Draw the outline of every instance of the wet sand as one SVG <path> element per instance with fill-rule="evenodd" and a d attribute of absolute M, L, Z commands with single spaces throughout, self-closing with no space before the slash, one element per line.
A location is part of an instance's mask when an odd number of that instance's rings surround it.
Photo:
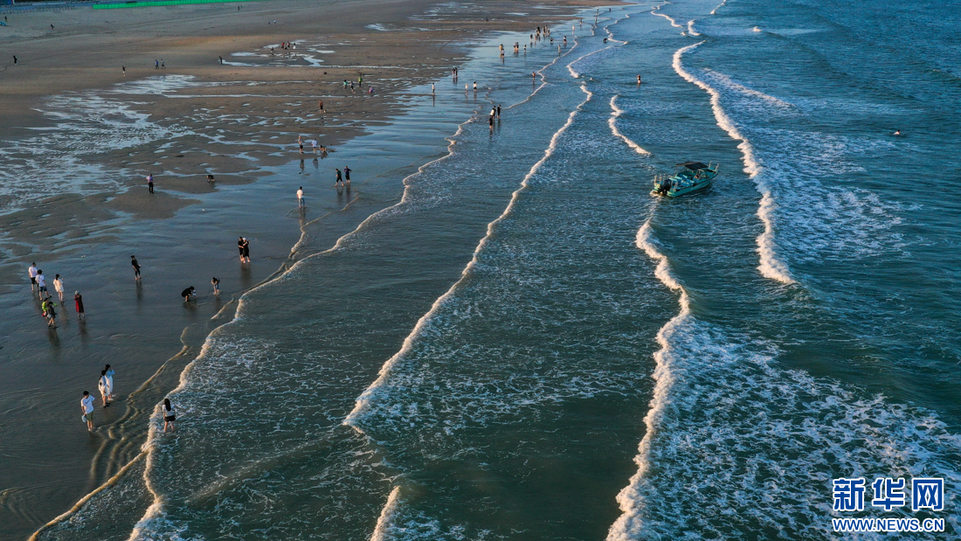
<path fill-rule="evenodd" d="M 0 539 L 23 539 L 122 468 L 140 449 L 152 407 L 177 383 L 182 367 L 197 354 L 210 330 L 232 318 L 238 296 L 309 252 L 325 249 L 365 217 L 400 195 L 403 170 L 379 180 L 396 187 L 364 200 L 362 182 L 352 195 L 331 189 L 337 149 L 359 135 L 377 130 L 410 104 L 410 88 L 442 76 L 465 59 L 464 43 L 483 32 L 526 29 L 568 16 L 586 1 L 537 10 L 538 18 L 503 15 L 517 9 L 514 2 L 480 2 L 465 10 L 442 10 L 420 17 L 433 3 L 425 1 L 329 2 L 278 1 L 110 10 L 81 9 L 8 15 L 10 26 L 0 29 L 0 142 L 12 143 L 61 125 L 44 113 L 52 96 L 97 96 L 119 85 L 151 80 L 139 93 L 126 90 L 125 99 L 157 127 L 189 127 L 173 147 L 154 142 L 93 150 L 81 157 L 111 178 L 108 190 L 81 181 L 65 186 L 56 167 L 59 148 L 50 141 L 51 168 L 38 173 L 50 181 L 23 195 L 0 196 L 0 285 L 0 347 L 0 377 L 6 382 L 0 395 Z M 57 330 L 46 329 L 36 296 L 31 296 L 25 270 L 35 260 L 44 271 L 51 289 L 55 273 L 64 275 L 66 292 Z M 95 394 L 100 369 L 108 363 L 116 367 L 117 402 L 103 410 L 97 400 L 97 433 L 87 435 L 81 422 L 78 403 L 83 389 Z M 331 46 L 319 65 L 293 49 L 287 59 L 278 43 L 298 40 Z M 296 137 L 315 138 L 333 150 L 326 156 L 298 153 Z M 306 183 L 312 214 L 297 215 L 291 186 Z M 235 250 L 239 234 L 251 238 L 252 263 L 241 265 Z M 72 299 L 74 290 L 83 292 L 87 323 L 77 321 Z M 360 77 L 377 92 L 345 91 L 342 82 Z M 190 284 L 198 288 L 198 301 L 185 304 L 177 294 Z M 134 253 L 143 267 L 143 281 L 136 283 L 128 260 Z M 175 82 L 176 90 L 155 93 L 160 76 Z M 156 194 L 148 194 L 143 179 L 148 172 L 156 177 Z M 213 296 L 209 277 L 219 276 L 223 294 Z M 302 231 L 319 220 L 323 225 L 303 240 Z M 14 67 L 8 59 L 15 53 L 20 63 Z M 166 70 L 153 66 L 162 57 Z"/>

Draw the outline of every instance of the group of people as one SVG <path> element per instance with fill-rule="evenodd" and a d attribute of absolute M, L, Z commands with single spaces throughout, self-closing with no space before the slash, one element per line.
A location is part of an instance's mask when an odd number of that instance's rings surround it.
<path fill-rule="evenodd" d="M 115 372 L 108 363 L 102 371 L 97 385 L 102 399 L 102 408 L 110 407 L 110 401 L 114 399 L 114 376 Z M 95 397 L 90 394 L 89 391 L 83 391 L 82 398 L 80 402 L 82 413 L 81 419 L 87 426 L 88 431 L 93 432 L 95 429 L 94 419 L 95 403 Z M 164 421 L 164 432 L 175 432 L 174 420 L 176 419 L 174 410 L 168 397 L 163 400 L 162 413 Z"/>
<path fill-rule="evenodd" d="M 38 269 L 34 261 L 28 269 L 28 274 L 31 284 L 31 291 L 37 293 L 40 301 L 43 313 L 43 317 L 47 320 L 48 327 L 52 328 L 56 328 L 56 317 L 57 303 L 49 293 L 46 283 L 46 278 L 41 269 Z M 57 294 L 61 306 L 65 305 L 64 296 L 64 281 L 59 274 L 56 274 L 53 283 L 54 288 Z M 82 295 L 76 290 L 74 298 L 78 316 L 81 321 L 85 321 L 84 304 L 83 306 Z"/>

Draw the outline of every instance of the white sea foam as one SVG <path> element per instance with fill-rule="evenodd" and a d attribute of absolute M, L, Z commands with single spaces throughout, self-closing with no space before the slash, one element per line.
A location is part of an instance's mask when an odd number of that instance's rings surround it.
<path fill-rule="evenodd" d="M 651 402 L 644 420 L 646 429 L 644 438 L 640 442 L 637 455 L 634 459 L 638 469 L 628 484 L 616 497 L 622 514 L 611 527 L 607 537 L 610 541 L 636 538 L 642 527 L 643 502 L 639 487 L 650 469 L 651 461 L 651 448 L 662 418 L 669 403 L 669 395 L 675 379 L 674 366 L 675 359 L 671 344 L 672 337 L 686 326 L 691 319 L 690 300 L 686 291 L 671 272 L 668 259 L 658 249 L 652 235 L 651 218 L 648 218 L 637 233 L 635 243 L 648 257 L 657 262 L 655 276 L 666 286 L 679 294 L 678 302 L 680 307 L 679 313 L 660 329 L 656 338 L 660 348 L 654 355 L 656 366 L 652 377 L 656 382 Z"/>
<path fill-rule="evenodd" d="M 724 0 L 710 12 L 710 15 L 716 15 L 717 10 L 726 5 L 727 1 L 728 0 Z"/>
<path fill-rule="evenodd" d="M 660 12 L 660 8 L 665 4 L 659 4 L 652 9 L 651 12 L 653 15 L 663 17 L 668 20 L 673 27 L 679 28 L 683 28 L 683 26 L 677 23 L 676 20 L 669 16 Z"/>
<path fill-rule="evenodd" d="M 694 21 L 693 19 L 689 21 L 688 22 L 687 26 L 688 30 L 688 35 L 693 36 L 700 36 L 701 34 L 697 32 L 694 28 L 695 19 Z"/>
<path fill-rule="evenodd" d="M 386 502 L 379 516 L 373 533 L 369 541 L 385 541 L 390 538 L 389 532 L 393 526 L 393 519 L 399 505 L 400 500 L 399 496 L 400 492 L 400 486 L 395 486 L 390 493 Z"/>
<path fill-rule="evenodd" d="M 665 397 L 670 406 L 661 416 L 647 451 L 650 464 L 647 477 L 637 476 L 618 499 L 629 511 L 612 529 L 608 540 L 729 538 L 734 531 L 738 537 L 773 528 L 789 539 L 826 539 L 831 517 L 841 516 L 831 509 L 832 479 L 842 477 L 944 477 L 946 499 L 956 499 L 961 480 L 955 458 L 961 450 L 961 439 L 930 412 L 872 396 L 854 386 L 778 366 L 779 349 L 746 336 L 730 335 L 709 325 L 696 322 L 670 337 L 675 382 Z M 888 540 L 886 533 L 866 533 L 858 539 Z M 957 513 L 945 517 L 955 530 L 959 527 Z M 896 509 L 898 519 L 909 515 Z M 691 512 L 677 513 L 679 506 Z"/>
<path fill-rule="evenodd" d="M 741 133 L 735 123 L 720 105 L 720 93 L 714 88 L 685 69 L 682 64 L 683 55 L 701 45 L 703 41 L 682 48 L 675 52 L 673 59 L 673 67 L 681 77 L 706 91 L 711 96 L 710 100 L 715 117 L 719 126 L 726 131 L 731 138 L 740 141 L 738 147 L 741 152 L 745 171 L 754 181 L 762 197 L 757 214 L 765 229 L 757 239 L 758 251 L 760 259 L 759 270 L 763 276 L 787 284 L 795 283 L 786 264 L 777 257 L 774 235 L 774 225 L 776 205 L 769 186 L 761 174 L 763 169 L 755 158 L 753 146 Z"/>
<path fill-rule="evenodd" d="M 616 105 L 617 94 L 610 99 L 610 106 L 612 110 L 612 114 L 608 121 L 609 126 L 613 134 L 622 140 L 637 153 L 642 155 L 649 156 L 650 152 L 646 150 L 620 132 L 620 131 L 617 127 L 617 120 L 624 111 Z"/>
<path fill-rule="evenodd" d="M 470 261 L 462 272 L 461 277 L 442 295 L 435 300 L 428 312 L 419 319 L 412 331 L 405 339 L 401 349 L 385 362 L 381 368 L 377 379 L 358 397 L 354 408 L 342 422 L 360 432 L 360 420 L 385 386 L 395 366 L 410 352 L 418 338 L 434 316 L 446 302 L 461 286 L 473 272 L 478 263 L 479 255 L 489 241 L 496 227 L 512 213 L 522 192 L 528 187 L 531 179 L 556 150 L 558 140 L 568 129 L 583 105 L 591 99 L 588 93 L 588 98 L 570 113 L 565 123 L 552 137 L 541 159 L 534 164 L 522 180 L 517 190 L 513 192 L 511 199 L 502 214 L 488 225 L 486 234 L 479 242 Z M 583 85 L 582 90 L 587 91 Z"/>

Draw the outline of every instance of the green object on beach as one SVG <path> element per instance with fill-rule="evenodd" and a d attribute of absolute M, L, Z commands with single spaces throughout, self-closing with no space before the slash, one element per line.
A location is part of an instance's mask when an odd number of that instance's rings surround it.
<path fill-rule="evenodd" d="M 132 1 L 113 3 L 96 4 L 91 6 L 94 9 L 119 9 L 124 8 L 147 7 L 174 5 L 201 4 L 216 3 L 223 3 L 248 2 L 256 0 L 158 0 L 156 1 Z"/>

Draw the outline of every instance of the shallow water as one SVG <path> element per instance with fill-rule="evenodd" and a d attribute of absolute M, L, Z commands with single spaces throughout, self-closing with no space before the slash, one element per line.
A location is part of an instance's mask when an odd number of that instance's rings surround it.
<path fill-rule="evenodd" d="M 961 478 L 958 382 L 958 281 L 952 145 L 959 97 L 956 47 L 939 47 L 924 25 L 950 28 L 958 18 L 935 3 L 917 11 L 795 1 L 776 5 L 747 0 L 619 7 L 583 20 L 554 28 L 555 46 L 539 42 L 526 60 L 509 54 L 516 37 L 509 34 L 479 45 L 457 84 L 439 81 L 448 100 L 479 72 L 483 91 L 463 95 L 463 105 L 480 113 L 452 136 L 450 152 L 406 175 L 404 197 L 325 250 L 322 221 L 305 227 L 315 252 L 283 276 L 244 295 L 235 320 L 213 332 L 171 396 L 178 409 L 179 434 L 163 437 L 154 423 L 146 453 L 116 487 L 104 492 L 44 538 L 235 539 L 838 539 L 829 519 L 841 516 L 931 516 L 947 520 L 946 533 L 909 535 L 940 540 L 961 528 L 954 505 Z M 832 478 L 944 477 L 946 510 L 916 515 L 906 509 L 848 514 L 832 510 Z M 710 192 L 676 200 L 649 197 L 650 179 L 687 160 L 721 163 L 721 174 Z M 501 120 L 487 128 L 487 100 L 504 105 Z M 353 147 L 358 156 L 390 139 L 374 129 L 374 145 Z M 940 186 L 937 191 L 909 189 L 911 177 Z M 416 123 L 433 115 L 426 102 L 409 116 Z M 891 30 L 887 36 L 868 30 L 865 19 Z M 555 59 L 556 46 L 567 33 L 570 45 Z M 501 63 L 495 45 L 503 41 L 509 55 Z M 113 514 L 109 533 L 99 525 Z"/>

